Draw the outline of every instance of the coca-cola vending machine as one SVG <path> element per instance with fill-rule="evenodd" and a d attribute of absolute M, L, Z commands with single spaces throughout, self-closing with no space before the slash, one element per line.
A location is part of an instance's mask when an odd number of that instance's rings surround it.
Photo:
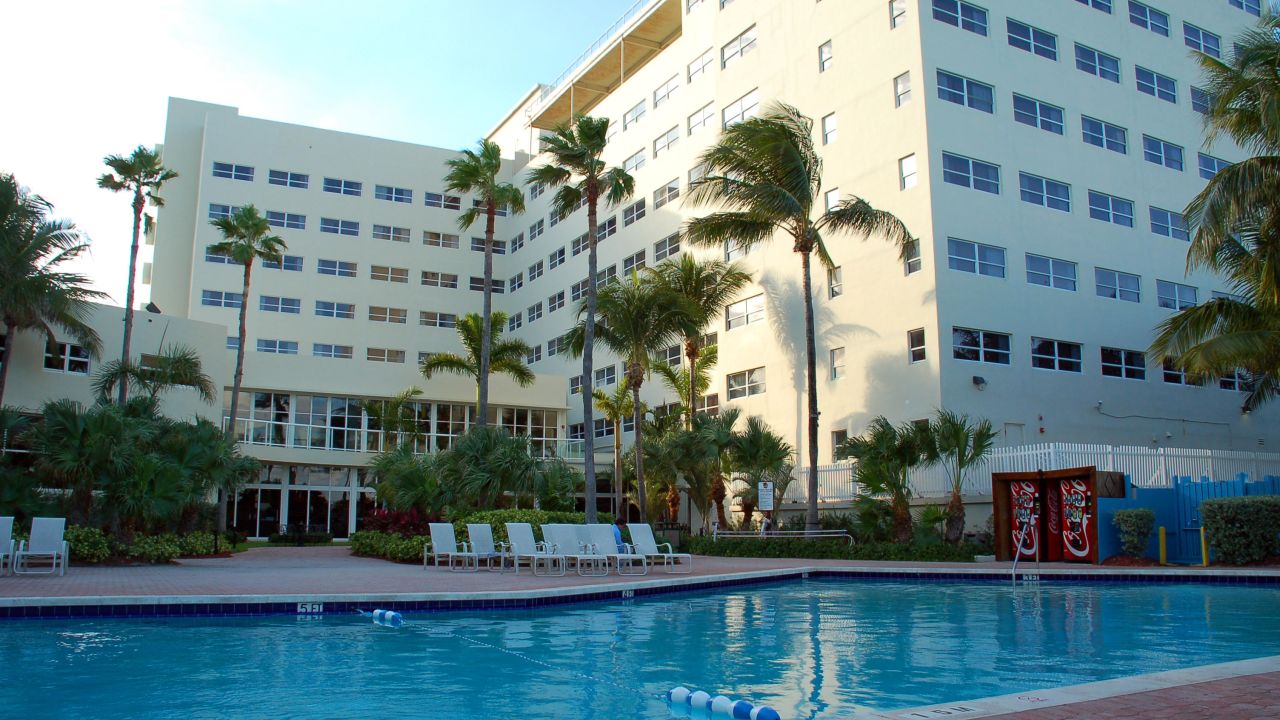
<path fill-rule="evenodd" d="M 1095 562 L 1097 550 L 1096 523 L 1092 522 L 1094 501 L 1092 484 L 1080 479 L 1062 479 L 1057 482 L 1060 491 L 1061 543 L 1063 560 L 1072 561 Z"/>
<path fill-rule="evenodd" d="M 1034 481 L 1018 481 L 1010 483 L 1010 497 L 1013 521 L 1011 524 L 1013 549 L 1016 555 L 1025 559 L 1035 559 L 1039 553 L 1040 543 L 1040 496 L 1038 483 Z"/>
<path fill-rule="evenodd" d="M 1097 506 L 1099 497 L 1124 497 L 1125 489 L 1124 477 L 1121 473 L 1099 472 L 1093 467 L 1011 473 L 992 473 L 992 492 L 997 558 L 1006 562 L 1016 557 L 1029 560 L 1097 563 Z"/>

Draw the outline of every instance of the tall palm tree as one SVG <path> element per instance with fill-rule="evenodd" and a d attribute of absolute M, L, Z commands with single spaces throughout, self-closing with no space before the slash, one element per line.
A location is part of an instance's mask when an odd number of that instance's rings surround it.
<path fill-rule="evenodd" d="M 968 470 L 982 461 L 991 452 L 996 436 L 991 421 L 984 418 L 975 423 L 968 415 L 940 408 L 929 423 L 927 431 L 924 435 L 926 462 L 942 464 L 951 485 L 951 496 L 947 507 L 944 536 L 947 542 L 954 544 L 959 543 L 963 536 L 965 525 L 965 509 L 962 499 L 963 488 Z"/>
<path fill-rule="evenodd" d="M 485 217 L 484 278 L 478 387 L 478 426 L 486 426 L 488 418 L 488 379 L 490 368 L 491 333 L 489 320 L 492 314 L 493 250 L 495 218 L 499 212 L 524 213 L 524 194 L 510 183 L 498 181 L 502 163 L 500 146 L 484 138 L 478 142 L 478 151 L 462 150 L 461 157 L 448 160 L 449 171 L 445 179 L 447 189 L 454 192 L 475 194 L 479 204 L 468 209 L 459 216 L 458 228 L 465 232 L 481 217 Z"/>
<path fill-rule="evenodd" d="M 624 483 L 622 477 L 622 457 L 621 440 L 623 419 L 634 416 L 634 402 L 626 383 L 618 383 L 612 395 L 601 389 L 594 389 L 592 393 L 596 407 L 613 427 L 614 447 L 613 480 L 615 498 L 614 509 L 614 517 L 622 517 L 626 506 L 624 498 Z"/>
<path fill-rule="evenodd" d="M 477 381 L 477 397 L 482 386 L 481 356 L 483 337 L 481 316 L 470 312 L 457 320 L 456 330 L 465 351 L 465 356 L 454 353 L 432 353 L 421 362 L 420 369 L 425 378 L 430 379 L 436 373 L 443 372 L 469 376 Z M 516 338 L 501 338 L 507 319 L 506 312 L 494 311 L 491 316 L 488 333 L 491 338 L 490 359 L 490 373 L 509 375 L 521 387 L 531 386 L 537 377 L 524 362 L 530 347 L 524 341 Z"/>
<path fill-rule="evenodd" d="M 586 354 L 589 346 L 586 342 L 591 317 L 597 309 L 602 319 L 594 339 L 622 358 L 626 385 L 632 394 L 634 425 L 633 431 L 634 445 L 637 449 L 635 467 L 642 523 L 648 521 L 645 509 L 643 432 L 642 419 L 643 408 L 638 394 L 651 365 L 651 357 L 680 336 L 681 321 L 686 312 L 682 298 L 672 295 L 660 286 L 643 280 L 634 272 L 629 278 L 608 282 L 598 292 L 598 307 L 590 308 L 589 301 L 579 304 L 579 317 L 586 317 L 573 332 L 571 339 L 571 352 Z M 583 387 L 592 381 L 592 376 L 583 374 Z M 588 425 L 587 435 L 592 434 Z"/>
<path fill-rule="evenodd" d="M 131 343 L 133 326 L 136 268 L 140 234 L 143 228 L 143 215 L 145 206 L 149 203 L 154 207 L 162 207 L 164 202 L 158 193 L 164 183 L 177 177 L 177 173 L 164 167 L 158 154 L 139 145 L 127 158 L 120 155 L 107 155 L 103 161 L 112 171 L 101 175 L 97 181 L 98 187 L 115 192 L 128 192 L 132 194 L 133 221 L 128 280 L 125 308 L 125 321 L 121 357 L 122 362 L 131 358 Z M 122 405 L 128 397 L 128 377 L 122 377 L 119 386 L 117 401 Z"/>
<path fill-rule="evenodd" d="M 910 544 L 913 534 L 910 506 L 911 489 L 909 479 L 910 470 L 927 460 L 928 429 L 914 424 L 905 424 L 896 428 L 884 416 L 879 416 L 871 421 L 864 435 L 849 438 L 836 452 L 837 458 L 852 458 L 857 461 L 855 477 L 866 493 L 873 496 L 888 495 L 893 514 L 896 541 Z"/>
<path fill-rule="evenodd" d="M 543 151 L 551 155 L 551 162 L 529 172 L 526 182 L 543 184 L 551 188 L 559 188 L 552 201 L 552 212 L 565 216 L 584 203 L 587 209 L 588 275 L 582 358 L 582 376 L 587 379 L 593 376 L 594 345 L 596 332 L 598 211 L 601 200 L 609 207 L 617 206 L 631 197 L 634 191 L 634 179 L 623 169 L 609 166 L 600 158 L 607 143 L 609 120 L 578 114 L 570 124 L 559 124 L 550 135 L 542 137 Z M 587 522 L 595 522 L 597 515 L 593 432 L 594 416 L 592 398 L 583 392 L 583 424 L 587 429 L 584 440 L 585 508 Z"/>
<path fill-rule="evenodd" d="M 105 297 L 103 293 L 89 289 L 87 276 L 61 269 L 62 264 L 75 259 L 89 247 L 73 223 L 47 219 L 53 205 L 21 187 L 12 175 L 0 175 L 0 320 L 3 324 L 5 340 L 0 352 L 0 405 L 2 405 L 8 371 L 11 366 L 17 332 L 22 331 L 40 331 L 52 342 L 56 341 L 55 328 L 63 330 L 94 356 L 99 351 L 100 339 L 88 322 L 91 301 Z"/>
<path fill-rule="evenodd" d="M 835 267 L 822 236 L 826 233 L 849 233 L 864 237 L 881 236 L 896 244 L 904 261 L 914 239 L 904 224 L 893 214 L 873 208 L 865 199 L 853 196 L 822 212 L 822 163 L 812 143 L 812 120 L 790 105 L 775 102 L 761 116 L 742 121 L 726 129 L 715 144 L 704 152 L 700 159 L 708 174 L 692 185 L 686 202 L 694 206 L 718 205 L 726 209 L 687 221 L 681 234 L 696 246 L 723 248 L 732 242 L 745 251 L 771 240 L 780 233 L 789 238 L 801 261 L 805 316 L 806 366 L 808 406 L 808 499 L 806 529 L 818 530 L 818 456 L 819 414 L 817 394 L 816 345 L 810 260 L 814 254 L 827 269 Z"/>
<path fill-rule="evenodd" d="M 105 362 L 94 377 L 93 388 L 100 401 L 108 400 L 119 383 L 128 381 L 136 388 L 141 388 L 150 398 L 155 399 L 161 394 L 177 387 L 187 387 L 195 390 L 205 403 L 212 404 L 217 401 L 218 388 L 212 379 L 205 373 L 198 353 L 192 347 L 180 345 L 171 345 L 163 347 L 149 363 L 115 360 Z"/>
<path fill-rule="evenodd" d="M 686 253 L 663 262 L 649 270 L 659 283 L 673 293 L 685 299 L 686 312 L 681 324 L 681 329 L 690 380 L 686 388 L 687 409 L 686 428 L 691 428 L 699 394 L 694 380 L 701 350 L 700 339 L 723 311 L 726 305 L 735 301 L 740 292 L 751 282 L 751 275 L 736 265 L 713 259 L 700 261 Z"/>

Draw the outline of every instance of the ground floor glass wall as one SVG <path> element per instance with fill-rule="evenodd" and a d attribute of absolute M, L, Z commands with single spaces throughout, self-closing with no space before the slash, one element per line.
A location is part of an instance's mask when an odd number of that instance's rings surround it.
<path fill-rule="evenodd" d="M 329 533 L 336 539 L 346 538 L 359 527 L 359 520 L 374 507 L 374 488 L 365 486 L 366 472 L 363 468 L 283 465 L 267 465 L 260 473 L 256 481 L 247 485 L 238 493 L 235 501 L 228 510 L 228 526 L 247 537 L 264 538 L 283 532 L 299 532 Z"/>

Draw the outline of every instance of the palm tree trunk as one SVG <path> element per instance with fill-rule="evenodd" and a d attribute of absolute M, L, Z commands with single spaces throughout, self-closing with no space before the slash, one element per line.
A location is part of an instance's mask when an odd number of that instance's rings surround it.
<path fill-rule="evenodd" d="M 593 423 L 594 419 L 593 397 L 589 389 L 593 386 L 593 351 L 597 302 L 596 277 L 598 261 L 597 254 L 597 214 L 598 188 L 592 183 L 587 186 L 588 212 L 588 274 L 586 314 L 583 337 L 584 341 L 582 360 L 582 389 L 584 437 L 585 514 L 587 523 L 597 523 L 597 502 Z M 643 493 L 642 485 L 639 493 Z M 641 511 L 643 517 L 643 501 Z"/>
<path fill-rule="evenodd" d="M 818 510 L 818 452 L 819 418 L 816 375 L 816 345 L 814 312 L 813 308 L 810 252 L 806 249 L 802 254 L 802 272 L 805 318 L 806 361 L 807 398 L 808 402 L 808 448 L 809 474 L 807 488 L 806 530 L 815 531 L 820 529 Z"/>
<path fill-rule="evenodd" d="M 131 340 L 134 318 L 135 277 L 143 210 L 145 202 L 141 186 L 136 186 L 132 206 L 134 213 L 134 220 L 130 252 L 129 273 L 127 287 L 121 362 L 126 364 L 129 360 L 131 349 Z M 118 393 L 118 403 L 122 405 L 126 402 L 128 395 L 128 379 L 126 375 L 122 375 L 120 379 L 120 385 Z"/>
<path fill-rule="evenodd" d="M 643 455 L 642 408 L 639 395 L 640 383 L 633 381 L 629 378 L 633 399 L 633 432 L 635 453 L 636 479 L 638 491 L 638 498 L 640 509 L 640 523 L 647 523 L 646 494 L 644 478 Z"/>
<path fill-rule="evenodd" d="M 246 337 L 246 324 L 252 264 L 251 260 L 245 266 L 243 280 L 241 307 L 239 313 L 237 353 L 230 407 L 229 434 L 236 442 L 236 425 L 240 392 L 242 384 Z M 227 492 L 221 487 L 218 492 L 218 514 L 216 526 L 219 533 L 226 532 Z"/>
<path fill-rule="evenodd" d="M 728 523 L 724 507 L 724 503 L 727 498 L 727 490 L 722 471 L 717 467 L 713 472 L 711 491 L 711 498 L 715 506 L 717 522 L 721 528 L 728 529 Z"/>
<path fill-rule="evenodd" d="M 622 477 L 621 438 L 622 425 L 620 420 L 614 422 L 614 459 L 613 482 L 615 494 L 614 511 L 615 518 L 622 517 L 625 510 L 623 499 L 623 491 L 624 483 Z"/>
<path fill-rule="evenodd" d="M 478 387 L 478 427 L 485 427 L 487 423 L 489 400 L 489 377 L 490 371 L 492 299 L 493 263 L 493 243 L 495 223 L 495 206 L 490 198 L 487 204 L 484 256 L 484 279 L 481 340 Z"/>
<path fill-rule="evenodd" d="M 696 387 L 696 361 L 699 355 L 698 338 L 685 338 L 685 354 L 689 362 L 688 413 L 685 422 L 685 430 L 692 430 L 693 417 L 696 411 L 697 392 Z"/>
<path fill-rule="evenodd" d="M 11 363 L 12 353 L 12 349 L 15 342 L 17 329 L 16 324 L 6 319 L 4 345 L 2 352 L 0 352 L 0 407 L 3 407 L 3 397 L 9 368 Z"/>
<path fill-rule="evenodd" d="M 951 498 L 947 508 L 947 517 L 945 525 L 944 537 L 947 542 L 953 544 L 958 544 L 963 537 L 965 525 L 965 510 L 960 490 L 959 488 L 953 488 Z"/>

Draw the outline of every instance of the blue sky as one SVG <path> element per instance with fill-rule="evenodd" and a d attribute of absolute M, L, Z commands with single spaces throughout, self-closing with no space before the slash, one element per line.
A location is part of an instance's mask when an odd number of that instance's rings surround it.
<path fill-rule="evenodd" d="M 247 115 L 443 147 L 467 147 L 492 127 L 535 82 L 551 82 L 631 5 L 635 0 L 362 0 L 235 0 L 102 2 L 98 0 L 42 0 L 11 4 L 0 27 L 0 44 L 10 58 L 19 58 L 31 88 L 24 94 L 11 88 L 8 107 L 0 115 L 0 169 L 56 204 L 56 215 L 76 221 L 92 240 L 92 257 L 79 267 L 119 303 L 123 303 L 130 226 L 128 200 L 95 187 L 103 156 L 163 141 L 166 99 L 171 95 L 236 106 Z"/>

